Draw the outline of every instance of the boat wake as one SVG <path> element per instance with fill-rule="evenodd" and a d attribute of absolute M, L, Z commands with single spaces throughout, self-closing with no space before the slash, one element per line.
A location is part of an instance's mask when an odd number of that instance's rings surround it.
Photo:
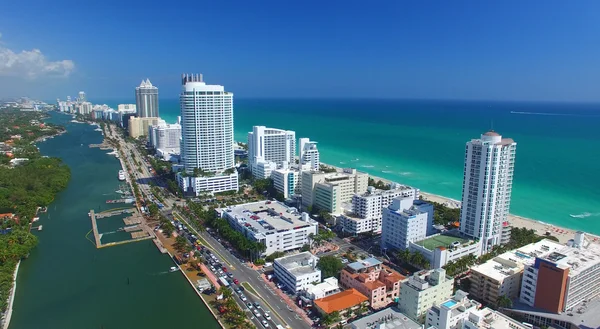
<path fill-rule="evenodd" d="M 411 172 L 399 172 L 400 175 L 404 176 L 408 176 L 414 174 Z"/>
<path fill-rule="evenodd" d="M 594 213 L 584 212 L 580 214 L 570 214 L 570 217 L 575 218 L 585 218 L 594 216 L 600 216 L 600 213 Z"/>
<path fill-rule="evenodd" d="M 346 164 L 346 162 L 340 161 L 339 164 Z"/>
<path fill-rule="evenodd" d="M 532 115 L 553 116 L 566 116 L 587 117 L 596 117 L 599 115 L 584 115 L 580 114 L 564 113 L 558 113 L 538 112 L 534 112 L 514 111 L 509 112 L 512 114 L 527 115 Z"/>
<path fill-rule="evenodd" d="M 355 158 L 355 159 L 350 160 L 353 162 L 355 162 L 361 160 L 359 158 Z"/>
<path fill-rule="evenodd" d="M 385 170 L 383 170 L 382 173 L 387 173 L 385 174 L 393 173 L 393 171 Z"/>
<path fill-rule="evenodd" d="M 372 165 L 361 165 L 361 167 L 366 168 L 374 168 L 374 166 Z"/>

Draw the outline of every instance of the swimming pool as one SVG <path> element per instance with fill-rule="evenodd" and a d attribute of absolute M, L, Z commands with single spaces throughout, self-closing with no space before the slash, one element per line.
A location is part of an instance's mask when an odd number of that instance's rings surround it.
<path fill-rule="evenodd" d="M 453 300 L 449 300 L 445 302 L 441 305 L 449 308 L 450 308 L 455 305 L 457 304 L 457 302 Z"/>

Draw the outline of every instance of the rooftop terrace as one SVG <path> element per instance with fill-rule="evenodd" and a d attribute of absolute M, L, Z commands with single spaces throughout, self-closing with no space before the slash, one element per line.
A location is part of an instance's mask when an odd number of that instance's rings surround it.
<path fill-rule="evenodd" d="M 295 276 L 312 273 L 319 270 L 315 268 L 319 259 L 319 258 L 313 255 L 309 252 L 303 252 L 301 253 L 287 256 L 275 259 L 277 260 L 274 261 L 283 267 Z"/>

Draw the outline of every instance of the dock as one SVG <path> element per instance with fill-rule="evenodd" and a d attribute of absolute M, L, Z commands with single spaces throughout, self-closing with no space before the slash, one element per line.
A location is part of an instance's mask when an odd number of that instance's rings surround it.
<path fill-rule="evenodd" d="M 160 241 L 161 240 L 155 239 L 152 240 L 162 254 L 166 254 L 168 252 L 167 250 Z"/>
<path fill-rule="evenodd" d="M 98 219 L 105 218 L 114 216 L 122 214 L 128 214 L 133 213 L 137 210 L 134 208 L 129 208 L 127 209 L 123 209 L 111 211 L 103 212 L 95 214 L 97 220 Z"/>
<path fill-rule="evenodd" d="M 122 203 L 132 203 L 136 200 L 133 198 L 124 198 L 126 199 L 122 199 L 108 200 L 106 202 L 107 204 Z"/>
<path fill-rule="evenodd" d="M 95 244 L 97 249 L 108 247 L 129 243 L 155 238 L 151 230 L 143 225 L 138 225 L 142 223 L 142 217 L 136 213 L 136 208 L 131 209 L 126 209 L 96 214 L 94 210 L 90 210 L 89 215 L 92 225 L 92 229 L 94 236 Z M 130 233 L 132 238 L 128 240 L 107 243 L 103 244 L 101 241 L 102 235 L 98 230 L 97 221 L 98 218 L 106 218 L 112 216 L 123 214 L 124 213 L 133 213 L 133 216 L 123 219 L 123 220 L 127 226 L 123 230 Z M 130 225 L 137 224 L 134 226 Z"/>

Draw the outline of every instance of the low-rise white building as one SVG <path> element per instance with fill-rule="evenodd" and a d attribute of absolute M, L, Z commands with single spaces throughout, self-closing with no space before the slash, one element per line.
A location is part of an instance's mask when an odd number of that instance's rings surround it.
<path fill-rule="evenodd" d="M 301 176 L 301 172 L 296 169 L 278 169 L 271 172 L 271 179 L 273 180 L 274 188 L 279 192 L 287 199 L 296 194 L 300 193 Z"/>
<path fill-rule="evenodd" d="M 330 277 L 323 280 L 323 282 L 315 285 L 309 285 L 304 288 L 304 296 L 311 300 L 319 299 L 336 293 L 340 291 L 339 283 L 336 277 Z"/>
<path fill-rule="evenodd" d="M 334 214 L 341 214 L 342 210 L 342 203 L 346 203 L 351 201 L 354 194 L 366 192 L 368 185 L 368 174 L 356 171 L 356 169 L 346 168 L 341 172 L 336 172 L 328 173 L 317 171 L 306 171 L 302 172 L 301 184 L 302 198 L 302 207 L 306 209 L 311 206 L 321 209 Z"/>
<path fill-rule="evenodd" d="M 435 270 L 417 272 L 402 283 L 400 290 L 400 296 L 398 306 L 407 316 L 415 321 L 422 323 L 429 308 L 451 297 L 453 292 L 454 284 L 454 279 L 446 275 L 445 269 L 433 269 Z"/>
<path fill-rule="evenodd" d="M 430 263 L 431 268 L 441 268 L 451 261 L 455 261 L 461 258 L 471 254 L 477 257 L 481 256 L 481 244 L 477 241 L 469 240 L 452 235 L 457 232 L 448 232 L 450 233 L 439 234 L 435 234 L 419 241 L 411 241 L 409 244 L 409 250 L 412 252 L 420 252 Z"/>
<path fill-rule="evenodd" d="M 405 197 L 399 196 L 394 198 L 392 204 L 383 209 L 382 228 L 382 238 L 381 242 L 383 248 L 402 250 L 409 248 L 409 242 L 424 240 L 427 235 L 428 230 L 433 226 L 433 206 L 420 200 L 416 200 L 412 197 Z"/>
<path fill-rule="evenodd" d="M 199 195 L 203 192 L 211 192 L 215 193 L 229 191 L 236 191 L 239 189 L 238 174 L 234 169 L 234 173 L 228 174 L 224 173 L 207 176 L 203 176 L 195 177 L 186 175 L 182 175 L 182 173 L 178 173 L 176 177 L 179 185 L 185 193 Z"/>
<path fill-rule="evenodd" d="M 310 216 L 306 213 L 301 213 L 295 208 L 289 207 L 282 203 L 273 201 L 260 201 L 257 202 L 228 207 L 220 210 L 221 216 L 227 220 L 233 228 L 241 232 L 250 239 L 261 243 L 265 245 L 266 249 L 263 255 L 268 255 L 278 251 L 287 251 L 301 248 L 304 245 L 309 243 L 308 234 L 318 234 L 318 223 L 310 219 Z"/>
<path fill-rule="evenodd" d="M 340 216 L 339 223 L 343 231 L 353 234 L 358 234 L 368 232 L 382 233 L 382 210 L 392 204 L 393 199 L 400 196 L 409 198 L 418 199 L 420 190 L 400 185 L 394 184 L 390 190 L 378 190 L 371 186 L 368 187 L 366 192 L 361 194 L 355 194 L 352 199 L 352 212 Z M 430 211 L 431 218 L 433 218 L 433 210 Z"/>
<path fill-rule="evenodd" d="M 254 178 L 259 179 L 265 179 L 270 178 L 272 174 L 278 167 L 277 163 L 264 161 L 260 160 L 262 161 L 255 162 L 252 166 L 251 168 L 252 172 Z"/>
<path fill-rule="evenodd" d="M 427 312 L 425 320 L 425 328 L 446 329 L 462 329 L 463 322 L 467 321 L 470 313 L 481 308 L 481 304 L 478 302 L 467 298 L 468 293 L 458 289 L 453 297 L 442 301 L 438 304 L 431 307 Z"/>
<path fill-rule="evenodd" d="M 291 291 L 295 293 L 299 292 L 310 286 L 313 286 L 313 283 L 321 283 L 321 270 L 317 268 L 317 264 L 320 259 L 309 252 L 303 252 L 301 253 L 287 256 L 275 259 L 274 264 L 274 270 L 275 278 L 282 284 Z"/>

